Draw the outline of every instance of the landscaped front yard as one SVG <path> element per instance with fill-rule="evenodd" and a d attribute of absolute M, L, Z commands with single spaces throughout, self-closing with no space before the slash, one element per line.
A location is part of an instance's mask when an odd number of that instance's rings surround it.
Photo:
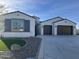
<path fill-rule="evenodd" d="M 0 39 L 0 51 L 10 51 L 11 49 L 11 45 L 16 44 L 21 45 L 19 46 L 24 46 L 26 44 L 25 40 L 24 40 L 21 38 L 2 38 L 4 39 Z"/>

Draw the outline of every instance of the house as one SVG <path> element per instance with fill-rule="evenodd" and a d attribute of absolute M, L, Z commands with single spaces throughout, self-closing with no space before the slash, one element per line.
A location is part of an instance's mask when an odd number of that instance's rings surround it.
<path fill-rule="evenodd" d="M 31 16 L 22 12 L 18 11 L 14 11 L 16 12 L 5 13 L 7 14 L 0 15 L 0 35 L 6 37 L 26 37 L 35 36 L 35 27 L 36 19 L 38 19 L 34 16 Z"/>
<path fill-rule="evenodd" d="M 67 19 L 65 19 L 60 17 L 56 17 L 45 21 L 40 22 L 38 26 L 39 31 L 38 32 L 39 35 L 76 35 L 76 23 Z"/>
<path fill-rule="evenodd" d="M 62 17 L 57 17 L 50 19 L 49 19 L 45 21 L 40 22 L 39 19 L 39 17 L 35 16 L 31 16 L 22 12 L 18 11 L 14 11 L 16 12 L 12 12 L 0 15 L 0 36 L 5 37 L 29 37 L 37 35 L 76 35 L 76 23 L 73 22 L 67 19 L 61 18 Z"/>

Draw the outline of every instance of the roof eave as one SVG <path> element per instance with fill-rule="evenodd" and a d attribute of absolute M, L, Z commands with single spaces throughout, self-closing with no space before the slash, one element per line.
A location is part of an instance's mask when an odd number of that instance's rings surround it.
<path fill-rule="evenodd" d="M 35 18 L 25 13 L 19 11 L 15 11 L 13 12 L 6 13 L 4 14 L 0 14 L 2 15 L 6 15 L 19 12 L 20 13 L 21 13 L 30 17 L 34 19 L 35 19 Z"/>

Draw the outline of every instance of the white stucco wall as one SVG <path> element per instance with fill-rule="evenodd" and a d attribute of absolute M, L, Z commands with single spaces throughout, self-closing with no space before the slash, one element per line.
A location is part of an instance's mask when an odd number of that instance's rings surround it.
<path fill-rule="evenodd" d="M 72 26 L 73 26 L 73 35 L 76 35 L 76 24 L 72 22 L 67 20 L 62 20 L 64 21 L 61 21 L 54 23 L 54 33 L 55 31 L 54 35 L 57 35 L 57 26 L 59 25 Z"/>
<path fill-rule="evenodd" d="M 0 34 L 3 33 L 2 35 L 4 35 L 4 37 L 10 37 L 8 36 L 13 37 L 24 37 L 35 36 L 35 19 L 31 17 L 18 12 L 16 13 L 15 13 L 3 15 L 0 16 Z M 17 33 L 13 32 L 4 32 L 4 20 L 7 19 L 11 19 L 12 18 L 16 18 L 21 19 L 30 20 L 30 32 L 15 32 Z"/>

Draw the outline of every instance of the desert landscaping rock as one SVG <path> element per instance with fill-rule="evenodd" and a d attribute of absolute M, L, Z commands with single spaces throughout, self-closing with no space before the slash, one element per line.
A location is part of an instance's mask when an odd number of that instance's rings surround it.
<path fill-rule="evenodd" d="M 28 43 L 20 49 L 18 50 L 7 51 L 6 53 L 6 51 L 2 52 L 0 52 L 0 59 L 22 59 L 31 58 L 35 58 L 36 57 L 38 52 L 39 52 L 40 42 L 41 44 L 41 39 L 39 38 L 35 38 L 31 37 L 33 38 L 25 38 L 25 41 Z"/>
<path fill-rule="evenodd" d="M 11 50 L 17 50 L 21 49 L 21 46 L 17 44 L 13 44 L 12 46 L 11 44 Z"/>

